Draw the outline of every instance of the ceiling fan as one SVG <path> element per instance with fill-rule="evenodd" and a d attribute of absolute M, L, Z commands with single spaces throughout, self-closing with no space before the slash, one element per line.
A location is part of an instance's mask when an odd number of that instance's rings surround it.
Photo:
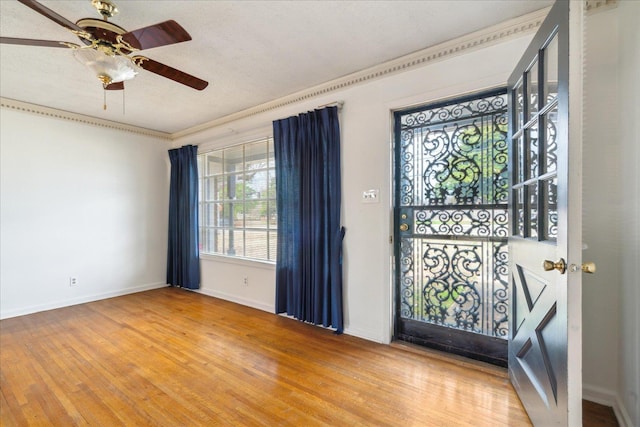
<path fill-rule="evenodd" d="M 107 20 L 118 13 L 116 5 L 109 0 L 91 0 L 92 4 L 104 19 L 83 18 L 74 23 L 34 0 L 17 0 L 21 3 L 66 28 L 79 38 L 83 45 L 68 42 L 6 37 L 0 37 L 0 43 L 19 45 L 67 48 L 73 49 L 76 58 L 95 72 L 105 90 L 124 90 L 124 81 L 134 78 L 140 68 L 172 80 L 198 90 L 207 88 L 208 82 L 176 69 L 135 53 L 141 50 L 178 43 L 191 40 L 191 36 L 177 22 L 170 20 L 132 31 L 127 31 Z"/>

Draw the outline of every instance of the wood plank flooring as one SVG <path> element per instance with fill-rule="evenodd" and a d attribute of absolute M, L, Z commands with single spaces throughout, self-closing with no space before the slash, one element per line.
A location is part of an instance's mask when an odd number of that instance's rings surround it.
<path fill-rule="evenodd" d="M 619 425 L 612 407 L 602 405 L 589 401 L 583 400 L 582 410 L 583 408 L 583 427 L 618 427 Z"/>
<path fill-rule="evenodd" d="M 0 321 L 0 422 L 1 426 L 80 425 L 117 426 L 168 426 L 251 425 L 340 426 L 372 425 L 387 426 L 526 426 L 530 423 L 515 393 L 506 378 L 412 352 L 344 335 L 338 336 L 324 329 L 199 294 L 173 288 L 164 288 Z"/>

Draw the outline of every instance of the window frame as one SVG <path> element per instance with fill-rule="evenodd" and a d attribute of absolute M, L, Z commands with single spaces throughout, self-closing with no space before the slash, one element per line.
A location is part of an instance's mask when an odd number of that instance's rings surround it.
<path fill-rule="evenodd" d="M 277 253 L 277 208 L 275 174 L 275 159 L 273 137 L 269 136 L 230 145 L 209 148 L 198 153 L 198 173 L 199 187 L 198 198 L 199 220 L 198 226 L 200 255 L 224 258 L 275 264 Z M 264 179 L 256 181 L 263 184 L 257 190 L 248 185 L 257 174 L 264 174 Z M 211 158 L 219 159 L 217 167 L 211 167 Z M 249 236 L 263 234 L 260 238 L 253 239 Z M 259 167 L 251 167 L 252 162 L 257 162 Z M 232 191 L 229 186 L 231 182 L 235 183 Z M 238 180 L 229 180 L 232 176 Z M 256 221 L 255 216 L 261 218 Z"/>

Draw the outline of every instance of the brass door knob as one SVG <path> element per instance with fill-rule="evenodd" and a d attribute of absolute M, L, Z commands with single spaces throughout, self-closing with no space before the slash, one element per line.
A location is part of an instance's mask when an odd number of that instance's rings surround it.
<path fill-rule="evenodd" d="M 400 231 L 407 232 L 409 228 L 408 224 L 404 223 L 402 223 L 399 228 L 400 228 Z"/>
<path fill-rule="evenodd" d="M 596 272 L 596 266 L 594 262 L 587 262 L 582 264 L 581 268 L 584 273 L 587 273 L 592 274 Z"/>
<path fill-rule="evenodd" d="M 543 263 L 543 268 L 545 271 L 558 270 L 563 275 L 566 271 L 566 265 L 565 261 L 562 257 L 559 261 L 555 262 L 547 260 L 546 259 Z"/>

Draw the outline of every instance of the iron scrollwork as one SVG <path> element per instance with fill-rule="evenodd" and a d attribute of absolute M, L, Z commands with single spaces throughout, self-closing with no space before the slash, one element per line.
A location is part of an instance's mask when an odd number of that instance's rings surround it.
<path fill-rule="evenodd" d="M 399 187 L 398 204 L 412 214 L 413 225 L 411 235 L 402 237 L 400 243 L 400 315 L 404 318 L 422 321 L 503 338 L 507 337 L 508 254 L 506 240 L 509 231 L 507 221 L 508 186 L 507 95 L 499 94 L 434 108 L 411 112 L 400 116 L 400 152 L 398 170 Z"/>
<path fill-rule="evenodd" d="M 507 225 L 508 221 L 507 207 L 505 205 L 498 208 L 479 208 L 475 207 L 454 209 L 422 209 L 414 211 L 415 217 L 415 233 L 426 235 L 479 236 L 484 236 L 507 237 L 508 229 Z"/>
<path fill-rule="evenodd" d="M 424 320 L 434 323 L 474 332 L 483 332 L 478 328 L 480 312 L 481 295 L 478 289 L 482 261 L 477 245 L 439 245 L 428 242 L 423 256 L 424 270 L 427 274 L 427 278 L 423 288 L 424 310 L 423 314 Z"/>

